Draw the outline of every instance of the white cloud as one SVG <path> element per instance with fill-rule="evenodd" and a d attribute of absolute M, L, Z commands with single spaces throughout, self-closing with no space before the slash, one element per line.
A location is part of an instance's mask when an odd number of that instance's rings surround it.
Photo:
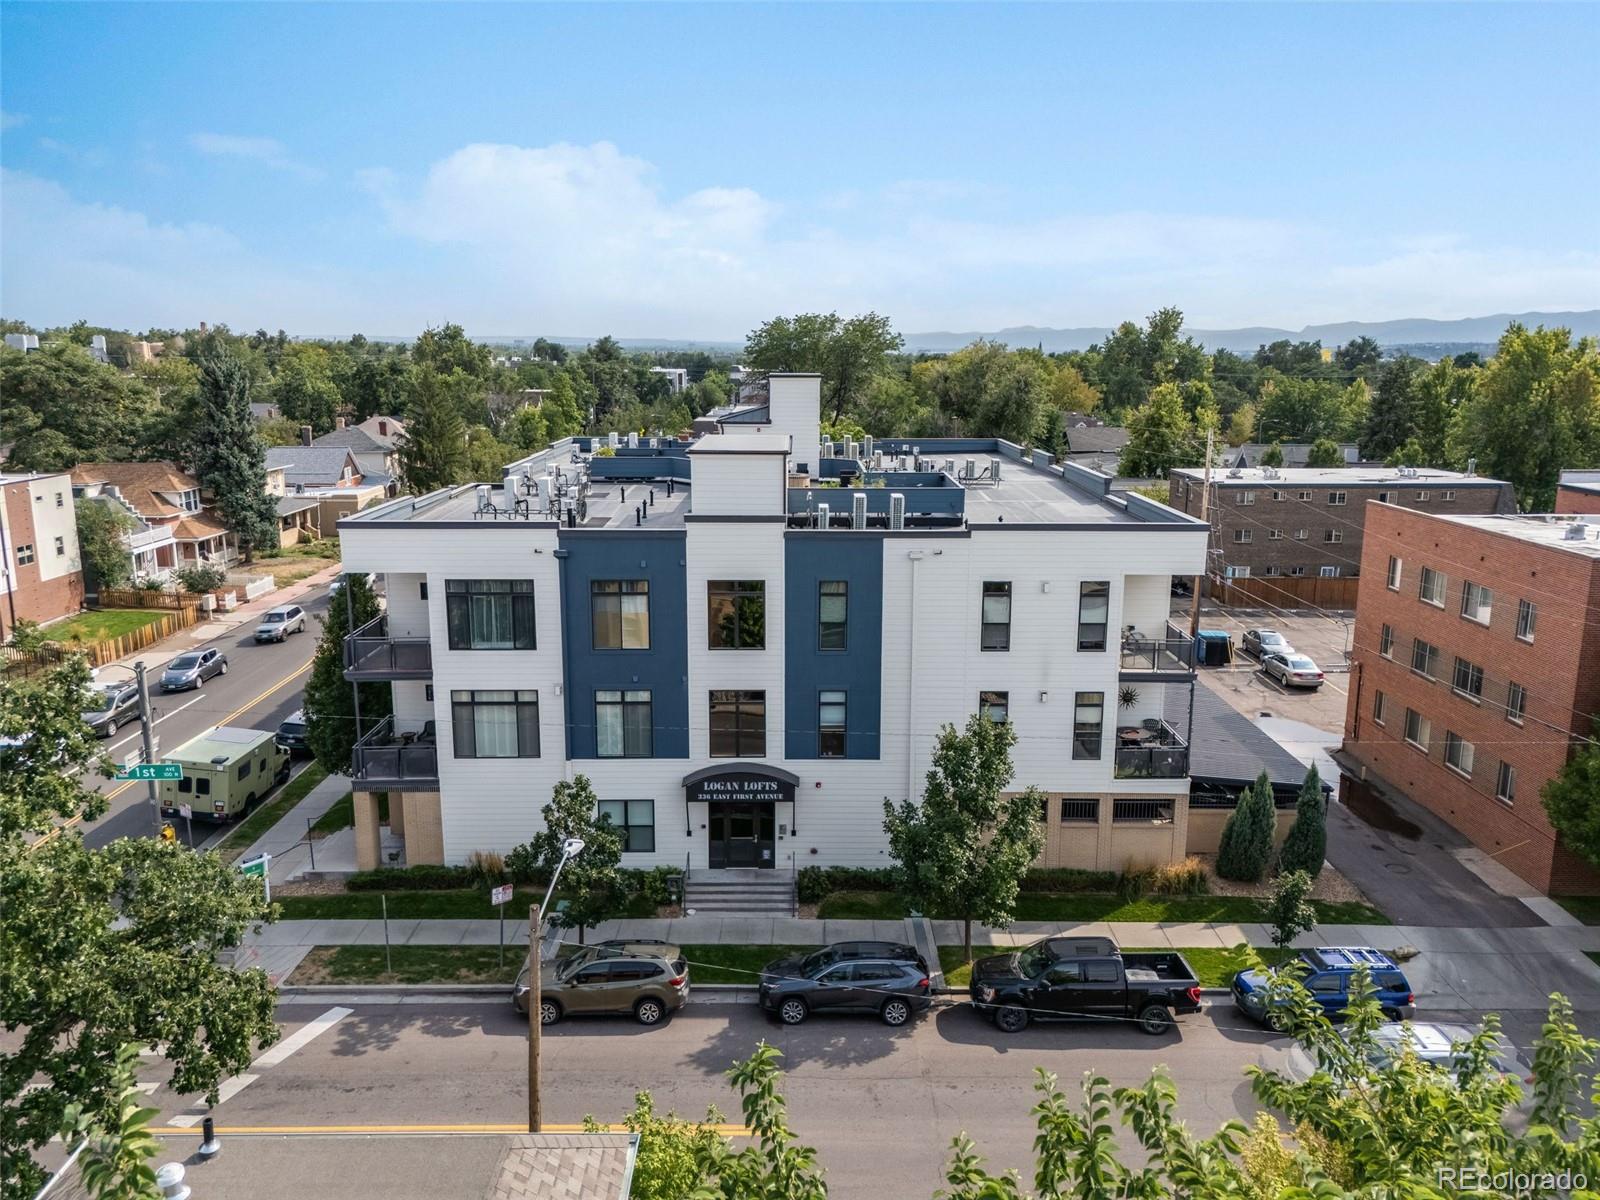
<path fill-rule="evenodd" d="M 238 158 L 255 161 L 272 169 L 296 175 L 309 181 L 323 178 L 323 171 L 292 159 L 283 144 L 274 138 L 241 136 L 202 132 L 190 136 L 190 144 L 202 153 L 213 156 Z"/>
<path fill-rule="evenodd" d="M 0 109 L 0 130 L 8 130 L 23 124 L 29 119 L 26 115 Z"/>

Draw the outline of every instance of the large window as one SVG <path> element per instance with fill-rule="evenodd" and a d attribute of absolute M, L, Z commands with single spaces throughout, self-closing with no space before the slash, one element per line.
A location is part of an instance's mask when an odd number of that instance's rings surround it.
<path fill-rule="evenodd" d="M 1009 582 L 985 581 L 982 585 L 981 620 L 981 649 L 985 651 L 1002 651 L 1009 650 L 1011 611 L 1011 586 Z"/>
<path fill-rule="evenodd" d="M 1482 667 L 1458 656 L 1455 658 L 1452 685 L 1456 692 L 1476 701 L 1482 698 L 1484 672 Z"/>
<path fill-rule="evenodd" d="M 598 757 L 651 757 L 653 744 L 651 691 L 646 690 L 600 690 L 595 692 L 596 753 Z"/>
<path fill-rule="evenodd" d="M 714 649 L 764 649 L 765 615 L 764 582 L 759 580 L 711 580 L 707 583 L 709 648 Z"/>
<path fill-rule="evenodd" d="M 1415 639 L 1412 646 L 1411 669 L 1416 672 L 1430 679 L 1436 679 L 1440 652 L 1437 647 L 1421 639 Z"/>
<path fill-rule="evenodd" d="M 1329 491 L 1327 503 L 1331 506 L 1341 506 L 1347 504 L 1347 493 L 1343 491 Z"/>
<path fill-rule="evenodd" d="M 606 819 L 623 834 L 623 853 L 649 853 L 655 851 L 654 804 L 653 800 L 601 800 L 598 805 L 599 816 Z"/>
<path fill-rule="evenodd" d="M 1104 692 L 1077 692 L 1075 698 L 1073 760 L 1098 760 L 1101 756 L 1103 726 Z"/>
<path fill-rule="evenodd" d="M 1380 654 L 1386 658 L 1393 658 L 1394 636 L 1393 628 L 1386 623 L 1381 626 L 1380 643 Z"/>
<path fill-rule="evenodd" d="M 1061 823 L 1080 823 L 1097 824 L 1099 817 L 1099 798 L 1080 798 L 1068 797 L 1061 800 Z"/>
<path fill-rule="evenodd" d="M 1427 567 L 1422 567 L 1419 588 L 1419 598 L 1425 602 L 1440 607 L 1444 606 L 1446 580 L 1442 573 Z"/>
<path fill-rule="evenodd" d="M 1386 695 L 1382 690 L 1376 690 L 1374 696 L 1372 715 L 1374 722 L 1381 726 L 1385 724 L 1386 706 Z"/>
<path fill-rule="evenodd" d="M 1516 769 L 1512 764 L 1502 760 L 1498 768 L 1495 794 L 1497 799 L 1508 805 L 1513 804 L 1515 799 Z"/>
<path fill-rule="evenodd" d="M 538 695 L 535 691 L 489 690 L 455 690 L 451 692 L 454 754 L 460 758 L 540 757 Z"/>
<path fill-rule="evenodd" d="M 1106 649 L 1109 612 L 1110 585 L 1108 581 L 1085 581 L 1080 584 L 1078 647 L 1079 651 L 1097 651 Z"/>
<path fill-rule="evenodd" d="M 1526 705 L 1526 690 L 1522 685 L 1512 682 L 1507 684 L 1507 696 L 1505 714 L 1507 720 L 1520 725 L 1524 721 Z"/>
<path fill-rule="evenodd" d="M 841 580 L 824 580 L 819 582 L 818 617 L 818 649 L 825 651 L 847 649 L 848 582 Z"/>
<path fill-rule="evenodd" d="M 533 580 L 519 580 L 446 580 L 446 598 L 448 645 L 451 650 L 535 649 L 535 615 Z"/>
<path fill-rule="evenodd" d="M 1009 700 L 1009 693 L 1005 691 L 980 691 L 979 710 L 981 714 L 993 723 L 1002 724 L 1008 720 Z"/>
<path fill-rule="evenodd" d="M 841 690 L 819 691 L 818 712 L 818 757 L 844 757 L 847 752 L 847 692 Z"/>
<path fill-rule="evenodd" d="M 1475 754 L 1475 746 L 1453 731 L 1447 731 L 1445 739 L 1445 760 L 1448 766 L 1469 778 L 1472 773 Z"/>
<path fill-rule="evenodd" d="M 1389 590 L 1396 591 L 1400 590 L 1402 579 L 1402 558 L 1395 556 L 1390 556 L 1388 560 L 1387 583 Z"/>
<path fill-rule="evenodd" d="M 765 692 L 757 690 L 717 690 L 710 693 L 710 756 L 715 757 L 760 757 L 766 755 Z"/>
<path fill-rule="evenodd" d="M 1536 625 L 1537 609 L 1536 604 L 1523 599 L 1519 600 L 1516 633 L 1517 638 L 1530 643 L 1534 641 Z"/>
<path fill-rule="evenodd" d="M 1426 752 L 1431 739 L 1431 725 L 1427 718 L 1409 707 L 1405 715 L 1405 741 Z"/>
<path fill-rule="evenodd" d="M 650 645 L 649 606 L 649 585 L 647 580 L 593 580 L 591 587 L 592 648 L 598 650 L 619 650 L 648 649 Z"/>
<path fill-rule="evenodd" d="M 35 560 L 35 551 L 33 543 L 21 544 L 16 547 L 16 559 L 19 566 L 32 564 Z"/>
<path fill-rule="evenodd" d="M 1491 624 L 1493 590 L 1468 580 L 1463 582 L 1462 588 L 1460 613 L 1462 617 L 1484 625 Z"/>
<path fill-rule="evenodd" d="M 1241 544 L 1247 544 L 1253 542 L 1253 530 L 1246 528 L 1241 529 L 1235 529 L 1233 532 L 1233 542 Z"/>

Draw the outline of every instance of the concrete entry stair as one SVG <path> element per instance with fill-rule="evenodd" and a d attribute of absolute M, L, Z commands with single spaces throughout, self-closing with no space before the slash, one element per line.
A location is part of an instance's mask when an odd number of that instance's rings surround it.
<path fill-rule="evenodd" d="M 728 913 L 792 917 L 796 912 L 795 875 L 790 871 L 747 868 L 690 871 L 685 888 L 685 909 L 700 913 Z"/>

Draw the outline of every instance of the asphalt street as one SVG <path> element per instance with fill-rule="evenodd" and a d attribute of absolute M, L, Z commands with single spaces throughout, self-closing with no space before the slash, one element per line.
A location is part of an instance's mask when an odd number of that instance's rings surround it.
<path fill-rule="evenodd" d="M 546 1127 L 575 1126 L 587 1115 L 616 1122 L 630 1109 L 637 1090 L 651 1090 L 658 1110 L 699 1118 L 711 1104 L 737 1124 L 739 1101 L 721 1074 L 764 1039 L 781 1049 L 791 1126 L 803 1143 L 817 1147 L 835 1198 L 927 1197 L 942 1185 L 952 1137 L 965 1130 L 995 1169 L 1014 1168 L 1031 1178 L 1035 1066 L 1054 1072 L 1075 1096 L 1085 1071 L 1103 1074 L 1115 1085 L 1141 1084 L 1157 1064 L 1165 1064 L 1178 1087 L 1178 1116 L 1205 1134 L 1227 1119 L 1251 1120 L 1257 1109 L 1243 1070 L 1250 1063 L 1281 1067 L 1290 1043 L 1247 1022 L 1223 1000 L 1159 1038 L 1122 1026 L 1051 1023 L 1005 1037 L 962 1005 L 943 1006 L 898 1031 L 859 1017 L 816 1018 L 792 1030 L 770 1021 L 752 1005 L 697 1000 L 662 1026 L 646 1029 L 625 1018 L 571 1019 L 544 1032 L 543 1089 Z M 265 1056 L 227 1087 L 214 1116 L 223 1136 L 410 1129 L 441 1125 L 464 1131 L 515 1130 L 526 1120 L 526 1023 L 503 1001 L 440 1000 L 431 1004 L 284 1004 L 279 1011 L 289 1053 Z M 183 1151 L 205 1108 L 157 1087 L 151 1097 L 172 1148 Z M 1527 1046 L 1538 1030 L 1539 1013 L 1509 1013 L 1507 1032 Z M 152 1057 L 142 1078 L 160 1079 L 165 1065 Z M 1429 1013 L 1435 1019 L 1476 1019 L 1470 1014 Z"/>
<path fill-rule="evenodd" d="M 209 679 L 201 689 L 163 694 L 158 687 L 160 668 L 178 651 L 157 646 L 146 656 L 155 734 L 159 739 L 157 758 L 212 727 L 223 724 L 273 730 L 300 705 L 306 675 L 320 635 L 319 616 L 327 612 L 328 596 L 324 589 L 300 602 L 312 616 L 305 633 L 292 636 L 284 643 L 254 643 L 252 623 L 225 632 L 195 648 L 219 647 L 228 658 L 229 672 Z M 123 836 L 151 836 L 159 827 L 149 801 L 146 782 L 118 782 L 92 773 L 84 782 L 110 797 L 110 810 L 97 821 L 83 824 L 86 844 L 96 848 Z M 140 749 L 141 729 L 137 723 L 124 726 L 101 747 L 118 764 Z M 110 682 L 132 676 L 131 669 L 118 666 L 101 667 L 98 678 Z M 194 829 L 197 845 L 218 831 L 211 826 L 197 822 Z"/>

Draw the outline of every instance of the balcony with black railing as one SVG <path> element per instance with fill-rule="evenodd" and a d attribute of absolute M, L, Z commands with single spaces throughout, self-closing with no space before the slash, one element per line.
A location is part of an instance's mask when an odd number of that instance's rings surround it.
<path fill-rule="evenodd" d="M 1195 671 L 1194 640 L 1184 637 L 1150 637 L 1131 628 L 1125 631 L 1122 639 L 1119 666 L 1119 680 L 1123 682 L 1167 682 L 1193 679 Z"/>
<path fill-rule="evenodd" d="M 352 782 L 356 788 L 366 791 L 437 791 L 439 787 L 438 756 L 434 722 L 429 720 L 410 730 L 398 729 L 394 717 L 385 717 L 356 743 L 353 753 Z"/>
<path fill-rule="evenodd" d="M 389 635 L 387 614 L 381 614 L 347 636 L 344 643 L 344 678 L 354 682 L 406 680 L 428 680 L 432 678 L 431 647 L 427 637 L 393 637 Z"/>
<path fill-rule="evenodd" d="M 1118 779 L 1179 779 L 1189 775 L 1189 748 L 1182 736 L 1168 723 L 1151 718 L 1139 725 L 1118 727 L 1113 776 Z"/>

